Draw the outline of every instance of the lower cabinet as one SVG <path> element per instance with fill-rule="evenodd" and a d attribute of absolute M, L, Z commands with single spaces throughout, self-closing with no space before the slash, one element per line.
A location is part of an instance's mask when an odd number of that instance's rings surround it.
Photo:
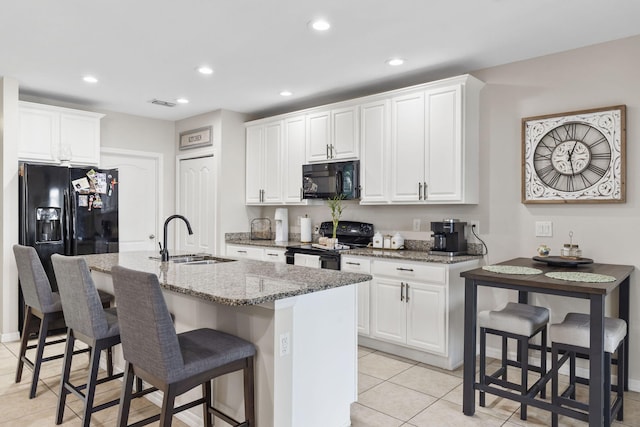
<path fill-rule="evenodd" d="M 358 333 L 368 335 L 370 332 L 370 290 L 371 282 L 368 281 L 357 284 L 358 288 L 357 323 Z M 370 266 L 371 264 L 370 260 L 364 258 L 358 257 L 341 256 L 341 270 L 343 271 L 367 274 L 370 274 L 371 270 Z"/>
<path fill-rule="evenodd" d="M 460 276 L 460 272 L 476 268 L 480 262 L 475 260 L 453 264 L 448 264 L 414 261 L 399 261 L 370 257 L 361 257 L 351 256 L 348 261 L 367 262 L 373 279 L 367 285 L 368 295 L 359 294 L 359 315 L 368 315 L 369 329 L 359 328 L 359 341 L 361 345 L 409 358 L 446 369 L 454 369 L 461 365 L 463 360 L 464 292 L 464 281 Z"/>
<path fill-rule="evenodd" d="M 240 245 L 226 244 L 226 255 L 238 258 L 250 259 L 255 260 L 282 263 L 286 263 L 285 253 L 285 249 L 267 248 L 258 246 L 244 245 Z"/>

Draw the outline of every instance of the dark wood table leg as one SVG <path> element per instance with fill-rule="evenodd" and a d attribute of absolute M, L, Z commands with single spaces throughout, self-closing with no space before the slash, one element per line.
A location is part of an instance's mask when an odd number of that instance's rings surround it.
<path fill-rule="evenodd" d="M 589 363 L 589 426 L 594 427 L 603 425 L 604 395 L 603 389 L 604 385 L 604 304 L 605 299 L 603 295 L 592 295 L 590 299 L 590 340 Z"/>
<path fill-rule="evenodd" d="M 626 279 L 621 282 L 619 289 L 619 299 L 618 303 L 619 309 L 619 313 L 618 317 L 626 322 L 627 322 L 627 334 L 624 339 L 624 359 L 626 363 L 624 364 L 623 381 L 624 391 L 628 391 L 629 377 L 629 331 L 629 322 L 630 308 L 629 304 L 630 298 L 630 280 L 628 276 Z"/>
<path fill-rule="evenodd" d="M 465 279 L 465 300 L 464 335 L 463 390 L 463 413 L 471 417 L 475 411 L 475 391 L 476 351 L 477 297 L 477 287 L 474 280 L 469 279 Z"/>

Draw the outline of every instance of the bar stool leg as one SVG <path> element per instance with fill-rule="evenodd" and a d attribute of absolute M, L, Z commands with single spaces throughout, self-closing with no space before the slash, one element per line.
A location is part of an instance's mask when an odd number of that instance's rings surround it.
<path fill-rule="evenodd" d="M 521 339 L 523 340 L 518 340 L 520 344 L 519 347 L 521 350 L 520 358 L 521 362 L 521 394 L 526 396 L 528 388 L 528 338 Z M 521 415 L 520 420 L 527 420 L 527 405 L 523 403 L 521 406 Z"/>
<path fill-rule="evenodd" d="M 502 336 L 502 364 L 503 372 L 502 379 L 506 382 L 508 378 L 507 359 L 507 347 L 508 341 L 506 336 Z"/>
<path fill-rule="evenodd" d="M 604 414 L 604 427 L 611 427 L 611 404 L 610 400 L 611 382 L 611 353 L 605 352 L 604 355 L 604 392 L 603 394 L 605 398 L 604 406 L 603 410 Z"/>
<path fill-rule="evenodd" d="M 207 381 L 202 384 L 203 401 L 204 399 L 203 408 L 203 418 L 205 427 L 212 427 L 212 415 L 208 409 L 213 406 L 212 395 L 212 381 Z"/>
<path fill-rule="evenodd" d="M 99 346 L 96 343 L 92 348 L 90 366 L 87 383 L 83 413 L 83 427 L 89 427 L 90 423 L 91 413 L 93 406 L 93 402 L 95 394 L 97 377 L 99 366 L 101 350 Z"/>
<path fill-rule="evenodd" d="M 558 348 L 554 345 L 552 345 L 552 370 L 553 374 L 552 379 L 552 404 L 557 407 L 559 402 L 558 396 L 559 386 L 558 371 L 559 367 L 558 362 Z M 552 427 L 558 427 L 558 413 L 554 411 L 552 414 Z"/>
<path fill-rule="evenodd" d="M 160 417 L 160 427 L 170 427 L 172 423 L 173 410 L 174 408 L 176 394 L 175 393 L 175 388 L 170 384 L 164 392 L 162 407 Z"/>
<path fill-rule="evenodd" d="M 75 338 L 73 335 L 72 331 L 69 330 L 67 334 L 67 338 L 64 355 L 62 375 L 60 385 L 60 391 L 58 400 L 58 404 L 56 412 L 56 424 L 58 425 L 62 423 L 64 415 L 64 411 L 66 402 L 66 398 L 69 393 L 66 386 L 69 380 L 74 348 Z"/>
<path fill-rule="evenodd" d="M 540 376 L 543 377 L 546 375 L 547 371 L 547 329 L 546 327 L 542 330 L 541 337 L 541 360 L 540 365 L 541 371 Z M 540 391 L 540 395 L 542 399 L 546 399 L 546 382 Z"/>
<path fill-rule="evenodd" d="M 244 375 L 244 390 L 245 412 L 245 418 L 247 421 L 249 427 L 253 427 L 256 425 L 255 412 L 254 389 L 254 358 L 250 357 L 247 361 L 247 364 L 243 371 Z"/>
<path fill-rule="evenodd" d="M 46 336 L 48 332 L 49 320 L 49 316 L 46 314 L 44 314 L 40 325 L 38 341 L 36 350 L 36 354 L 34 360 L 33 375 L 29 398 L 32 399 L 35 397 L 39 376 L 40 369 L 46 340 Z"/>
<path fill-rule="evenodd" d="M 134 378 L 133 367 L 130 363 L 125 361 L 124 376 L 119 408 L 117 424 L 120 427 L 125 427 L 127 426 L 132 394 L 133 382 Z"/>
<path fill-rule="evenodd" d="M 32 313 L 32 308 L 29 306 L 25 306 L 26 308 L 22 332 L 21 343 L 18 358 L 18 364 L 16 372 L 15 382 L 18 383 L 21 381 L 24 363 L 24 358 L 26 354 L 30 332 L 31 322 L 34 317 Z"/>
<path fill-rule="evenodd" d="M 482 386 L 486 385 L 486 332 L 485 328 L 480 328 L 480 344 L 479 377 L 479 381 Z M 479 404 L 481 407 L 485 407 L 486 401 L 485 392 L 481 390 L 479 394 Z"/>

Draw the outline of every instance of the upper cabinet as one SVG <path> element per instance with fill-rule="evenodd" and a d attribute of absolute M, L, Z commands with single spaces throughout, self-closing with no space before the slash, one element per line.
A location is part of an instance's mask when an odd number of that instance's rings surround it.
<path fill-rule="evenodd" d="M 301 204 L 306 203 L 302 198 L 302 166 L 305 162 L 305 141 L 306 123 L 304 114 L 287 118 L 284 121 L 284 135 L 283 152 L 284 156 L 283 167 L 284 182 L 283 183 L 283 201 L 287 204 Z"/>
<path fill-rule="evenodd" d="M 318 111 L 307 115 L 307 137 L 306 142 L 307 162 L 325 162 L 331 160 L 337 160 L 358 159 L 360 142 L 358 135 L 358 106 L 349 107 Z"/>
<path fill-rule="evenodd" d="M 46 105 L 27 102 L 20 102 L 19 108 L 20 126 L 20 137 L 18 155 L 20 160 L 35 161 L 46 163 L 68 163 L 75 166 L 99 166 L 100 158 L 100 119 L 105 115 L 96 113 Z"/>
<path fill-rule="evenodd" d="M 282 121 L 276 121 L 247 127 L 246 142 L 246 204 L 278 204 L 282 202 L 282 181 L 283 177 L 281 168 L 282 162 Z"/>

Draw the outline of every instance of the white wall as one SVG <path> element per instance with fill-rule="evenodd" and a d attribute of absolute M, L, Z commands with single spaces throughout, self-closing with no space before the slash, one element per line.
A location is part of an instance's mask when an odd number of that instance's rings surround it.
<path fill-rule="evenodd" d="M 428 222 L 448 217 L 480 220 L 480 236 L 489 246 L 488 263 L 500 262 L 517 256 L 528 257 L 535 255 L 535 249 L 541 242 L 549 245 L 555 254 L 568 239 L 569 230 L 574 232 L 573 240 L 583 249 L 583 255 L 604 263 L 625 264 L 640 268 L 640 188 L 637 184 L 640 152 L 637 148 L 640 131 L 640 87 L 637 76 L 640 65 L 640 37 L 633 37 L 608 43 L 477 71 L 472 74 L 487 83 L 481 93 L 480 136 L 481 145 L 480 164 L 480 203 L 476 206 L 381 206 L 363 207 L 349 203 L 342 218 L 372 222 L 378 229 L 406 231 L 411 230 L 413 218 L 421 218 L 423 230 L 427 230 Z M 623 204 L 553 205 L 525 205 L 520 202 L 521 180 L 521 119 L 525 117 L 609 106 L 627 104 L 627 202 Z M 631 278 L 630 353 L 640 352 L 640 313 L 635 308 L 640 306 L 637 271 Z M 567 310 L 588 310 L 587 303 L 558 297 L 538 297 L 538 303 L 552 307 L 552 321 L 560 321 Z M 331 219 L 327 206 L 289 207 L 290 230 L 297 231 L 295 217 L 308 213 L 315 223 Z M 479 308 L 491 308 L 506 298 L 516 299 L 515 293 L 500 290 L 490 291 L 483 289 L 480 294 Z M 553 221 L 553 237 L 537 238 L 534 234 L 535 220 Z M 631 359 L 629 363 L 633 389 L 640 390 L 640 361 Z M 274 208 L 264 208 L 257 214 L 273 218 Z"/>

